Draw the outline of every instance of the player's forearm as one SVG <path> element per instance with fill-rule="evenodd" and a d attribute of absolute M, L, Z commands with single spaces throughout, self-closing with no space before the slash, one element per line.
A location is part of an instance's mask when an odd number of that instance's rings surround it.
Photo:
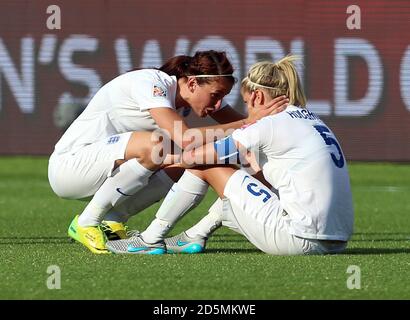
<path fill-rule="evenodd" d="M 214 125 L 205 127 L 193 128 L 188 129 L 184 133 L 184 150 L 191 150 L 200 146 L 210 143 L 212 143 L 227 136 L 231 135 L 234 130 L 240 127 L 245 124 L 244 120 L 239 120 L 231 123 Z"/>
<path fill-rule="evenodd" d="M 201 165 L 210 165 L 218 163 L 217 155 L 214 148 L 213 142 L 212 142 L 205 145 L 189 150 L 184 151 L 181 156 L 180 161 L 181 165 L 185 168 L 190 168 Z"/>
<path fill-rule="evenodd" d="M 210 115 L 214 120 L 220 124 L 225 124 L 238 121 L 241 120 L 245 119 L 248 117 L 245 115 L 240 113 L 231 107 L 229 106 L 228 106 L 218 111 L 211 114 Z"/>

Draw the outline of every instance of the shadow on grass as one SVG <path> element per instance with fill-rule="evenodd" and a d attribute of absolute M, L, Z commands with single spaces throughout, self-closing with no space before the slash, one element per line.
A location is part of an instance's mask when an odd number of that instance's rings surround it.
<path fill-rule="evenodd" d="M 228 234 L 214 234 L 213 233 L 212 238 L 244 238 L 244 236 L 240 234 L 230 233 Z"/>
<path fill-rule="evenodd" d="M 245 242 L 249 242 L 246 238 L 230 239 L 214 239 L 214 237 L 213 237 L 208 241 L 212 242 L 225 243 L 236 243 Z"/>
<path fill-rule="evenodd" d="M 394 254 L 399 254 L 403 253 L 407 254 L 410 253 L 410 248 L 401 248 L 403 249 L 397 248 L 353 248 L 349 249 L 346 249 L 346 251 L 336 255 L 371 255 Z M 256 248 L 225 248 L 227 249 L 221 248 L 206 248 L 205 254 L 225 253 L 252 254 L 259 253 L 265 255 L 267 254 L 261 251 Z"/>
<path fill-rule="evenodd" d="M 345 252 L 341 253 L 341 255 L 374 255 L 387 254 L 391 254 L 410 253 L 410 248 L 352 248 L 348 249 L 347 248 Z"/>
<path fill-rule="evenodd" d="M 376 239 L 378 238 L 372 239 L 351 239 L 350 242 L 382 242 L 386 241 L 401 242 L 406 242 L 404 241 L 410 242 L 410 237 L 406 238 L 384 238 Z"/>
<path fill-rule="evenodd" d="M 205 252 L 205 254 L 225 253 L 233 253 L 233 254 L 237 253 L 241 254 L 246 253 L 253 254 L 257 253 L 264 254 L 266 254 L 256 248 L 225 248 L 227 249 L 221 248 L 212 248 L 208 249 L 208 247 Z"/>
<path fill-rule="evenodd" d="M 234 243 L 249 242 L 243 235 L 237 234 L 215 234 L 211 236 L 209 240 L 210 242 L 225 243 Z"/>
<path fill-rule="evenodd" d="M 376 235 L 389 235 L 406 236 L 410 236 L 410 231 L 406 232 L 362 232 L 354 233 L 353 236 L 366 236 L 371 235 L 369 236 Z"/>
<path fill-rule="evenodd" d="M 397 242 L 410 241 L 410 232 L 400 232 L 394 233 L 390 232 L 371 232 L 367 233 L 355 233 L 350 241 L 353 242 L 375 242 L 392 241 Z"/>

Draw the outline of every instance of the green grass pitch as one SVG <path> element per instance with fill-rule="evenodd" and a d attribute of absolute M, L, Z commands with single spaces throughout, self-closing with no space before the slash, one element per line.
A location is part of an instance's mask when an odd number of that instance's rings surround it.
<path fill-rule="evenodd" d="M 73 216 L 81 211 L 85 203 L 59 199 L 52 193 L 47 180 L 47 158 L 3 157 L 0 161 L 0 205 L 1 215 L 0 250 L 0 299 L 230 299 L 410 299 L 410 164 L 351 163 L 349 167 L 354 197 L 355 215 L 355 232 L 346 253 L 341 255 L 284 257 L 270 256 L 257 251 L 245 238 L 226 229 L 221 229 L 209 240 L 206 253 L 198 255 L 169 255 L 155 256 L 133 255 L 94 255 L 79 244 L 70 242 L 66 234 L 67 228 Z M 199 220 L 216 197 L 215 193 L 210 191 L 204 201 L 175 227 L 171 234 L 176 234 Z M 130 224 L 132 228 L 144 229 L 151 220 L 159 204 L 155 205 L 131 219 Z M 47 267 L 57 265 L 61 271 L 61 290 L 52 290 L 47 288 Z M 360 267 L 360 289 L 348 289 L 348 283 L 359 285 L 357 271 L 353 274 L 346 271 L 353 265 Z"/>

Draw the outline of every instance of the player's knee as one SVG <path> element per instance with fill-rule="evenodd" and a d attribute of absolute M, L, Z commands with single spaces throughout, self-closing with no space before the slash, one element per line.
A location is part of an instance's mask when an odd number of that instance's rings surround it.
<path fill-rule="evenodd" d="M 161 142 L 151 145 L 145 145 L 141 146 L 140 155 L 140 157 L 141 161 L 148 165 L 149 167 L 154 168 L 159 168 L 163 163 L 164 159 L 166 155 L 163 148 L 162 143 L 159 143 Z"/>
<path fill-rule="evenodd" d="M 134 133 L 127 147 L 126 157 L 127 159 L 136 158 L 141 164 L 150 169 L 157 169 L 162 165 L 164 156 L 164 152 L 163 143 L 160 141 L 152 140 L 149 133 Z"/>

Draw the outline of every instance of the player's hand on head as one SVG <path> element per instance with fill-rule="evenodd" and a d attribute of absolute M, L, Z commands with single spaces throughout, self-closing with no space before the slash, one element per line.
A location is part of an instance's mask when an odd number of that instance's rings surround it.
<path fill-rule="evenodd" d="M 255 103 L 256 95 L 253 91 L 247 103 L 248 109 L 248 115 L 247 122 L 252 123 L 264 117 L 269 115 L 273 115 L 281 112 L 285 110 L 289 103 L 289 99 L 285 96 L 280 96 L 275 98 L 269 102 L 263 105 L 258 105 L 256 108 Z"/>
<path fill-rule="evenodd" d="M 268 115 L 273 115 L 281 112 L 285 110 L 287 107 L 289 103 L 289 98 L 284 95 L 275 98 L 265 105 L 264 106 L 266 109 L 266 111 L 269 111 Z"/>

